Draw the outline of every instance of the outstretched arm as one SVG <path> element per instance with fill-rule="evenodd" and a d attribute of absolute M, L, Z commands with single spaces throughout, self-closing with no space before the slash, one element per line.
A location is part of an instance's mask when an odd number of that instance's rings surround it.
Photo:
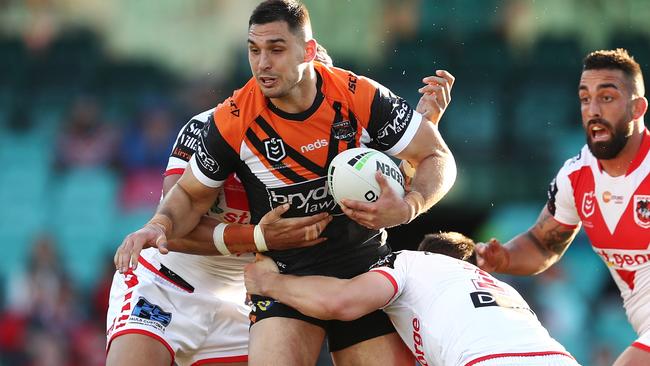
<path fill-rule="evenodd" d="M 347 321 L 356 319 L 382 307 L 390 300 L 394 293 L 394 288 L 388 279 L 378 272 L 368 272 L 351 279 L 340 279 L 322 276 L 296 276 L 279 274 L 273 261 L 266 256 L 261 261 L 245 266 L 245 280 L 248 293 L 272 297 L 280 302 L 292 307 L 306 315 L 325 320 L 335 319 Z"/>
<path fill-rule="evenodd" d="M 518 235 L 503 245 L 493 238 L 489 243 L 477 245 L 476 249 L 478 266 L 483 269 L 492 272 L 520 275 L 526 275 L 537 274 L 544 271 L 559 260 L 575 237 L 581 226 L 569 226 L 562 224 L 555 220 L 545 206 L 539 216 L 535 225 L 525 232 Z"/>

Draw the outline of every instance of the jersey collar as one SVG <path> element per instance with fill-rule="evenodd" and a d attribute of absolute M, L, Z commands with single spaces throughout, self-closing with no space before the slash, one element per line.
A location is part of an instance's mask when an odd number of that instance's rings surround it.
<path fill-rule="evenodd" d="M 629 167 L 624 176 L 629 176 L 633 171 L 639 167 L 644 160 L 646 156 L 650 150 L 650 131 L 646 128 L 645 128 L 640 146 L 635 157 Z M 603 173 L 603 168 L 600 160 L 597 160 L 597 164 L 600 172 Z"/>
<path fill-rule="evenodd" d="M 270 110 L 275 114 L 280 117 L 288 120 L 297 121 L 303 121 L 305 120 L 315 113 L 322 103 L 324 99 L 324 95 L 321 90 L 323 82 L 322 77 L 316 69 L 317 81 L 316 87 L 317 89 L 316 95 L 314 101 L 310 107 L 306 110 L 302 112 L 296 113 L 289 113 L 282 110 L 273 104 L 269 98 L 267 98 L 267 105 Z"/>
<path fill-rule="evenodd" d="M 640 146 L 634 159 L 628 169 L 625 175 L 627 176 L 631 174 L 635 169 L 639 167 L 644 160 L 646 156 L 650 150 L 650 131 L 646 128 L 642 137 L 641 145 Z"/>

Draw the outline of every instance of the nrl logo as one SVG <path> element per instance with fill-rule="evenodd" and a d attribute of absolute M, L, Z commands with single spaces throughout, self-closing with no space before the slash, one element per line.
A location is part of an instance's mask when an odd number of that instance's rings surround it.
<path fill-rule="evenodd" d="M 286 157 L 286 153 L 284 145 L 283 140 L 279 138 L 271 138 L 264 141 L 264 145 L 266 150 L 266 156 L 270 161 L 279 162 Z"/>
<path fill-rule="evenodd" d="M 582 204 L 582 213 L 585 218 L 589 217 L 594 213 L 595 209 L 595 195 L 593 191 L 584 194 Z"/>
<path fill-rule="evenodd" d="M 650 228 L 650 195 L 634 195 L 634 219 L 637 225 L 645 229 Z"/>

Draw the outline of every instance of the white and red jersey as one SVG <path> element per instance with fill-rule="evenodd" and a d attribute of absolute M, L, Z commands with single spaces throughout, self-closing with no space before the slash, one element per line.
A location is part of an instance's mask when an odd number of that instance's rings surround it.
<path fill-rule="evenodd" d="M 650 154 L 650 133 L 646 128 L 638 153 L 624 176 L 612 177 L 602 170 L 600 163 L 591 153 L 585 144 L 579 155 L 567 161 L 550 186 L 547 208 L 558 222 L 574 227 L 581 224 L 590 240 L 594 251 L 600 256 L 608 267 L 621 293 L 628 318 L 635 331 L 640 335 L 650 331 Z"/>
<path fill-rule="evenodd" d="M 254 256 L 250 254 L 226 256 L 202 256 L 171 252 L 165 255 L 160 255 L 156 249 L 143 251 L 143 257 L 147 259 L 153 257 L 158 261 L 175 272 L 188 282 L 205 280 L 205 275 L 200 273 L 207 273 L 229 282 L 236 282 L 243 281 L 243 265 L 252 261 Z M 233 173 L 225 181 L 219 196 L 210 210 L 209 215 L 214 217 L 225 223 L 249 224 L 250 220 L 250 215 L 247 196 L 241 183 Z M 182 174 L 187 166 L 188 162 L 195 151 L 198 139 L 203 128 L 214 111 L 214 108 L 194 116 L 180 131 L 171 152 L 165 175 Z"/>
<path fill-rule="evenodd" d="M 565 365 L 576 365 L 575 361 L 559 343 L 552 338 L 541 324 L 526 302 L 515 289 L 472 264 L 443 255 L 426 252 L 401 251 L 393 254 L 380 263 L 381 267 L 370 269 L 386 276 L 394 286 L 395 292 L 392 298 L 384 308 L 398 332 L 422 366 L 431 365 L 473 365 L 488 360 L 505 357 L 534 357 L 555 355 L 566 360 Z"/>
<path fill-rule="evenodd" d="M 141 251 L 138 268 L 125 274 L 115 273 L 112 286 L 107 317 L 107 348 L 112 340 L 124 334 L 143 334 L 158 340 L 168 349 L 174 361 L 180 364 L 196 364 L 247 361 L 248 331 L 249 324 L 248 315 L 250 309 L 245 303 L 246 292 L 244 284 L 243 267 L 255 258 L 252 254 L 237 256 L 202 256 L 171 252 L 162 256 L 155 247 Z M 223 222 L 247 224 L 250 219 L 247 197 L 239 180 L 233 175 L 227 178 L 223 190 L 209 213 Z M 182 174 L 194 152 L 198 135 L 214 110 L 209 110 L 194 117 L 181 129 L 171 154 L 165 175 Z"/>

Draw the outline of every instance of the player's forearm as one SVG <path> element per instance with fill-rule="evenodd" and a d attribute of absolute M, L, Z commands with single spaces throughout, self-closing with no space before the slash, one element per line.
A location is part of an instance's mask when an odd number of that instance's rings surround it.
<path fill-rule="evenodd" d="M 428 210 L 445 196 L 454 184 L 457 172 L 454 157 L 438 132 L 436 131 L 437 138 L 434 144 L 436 148 L 434 152 L 422 160 L 418 165 L 414 176 L 411 185 L 412 190 L 421 193 L 424 199 L 424 210 Z"/>
<path fill-rule="evenodd" d="M 210 256 L 215 255 L 223 255 L 218 250 L 215 245 L 213 233 L 215 228 L 220 222 L 214 218 L 203 215 L 196 227 L 188 234 L 182 238 L 173 239 L 168 241 L 168 249 L 171 251 L 189 254 L 204 255 Z M 233 254 L 246 253 L 250 253 L 258 251 L 254 242 L 255 241 L 245 242 L 232 241 L 225 244 L 229 252 Z M 231 224 L 241 226 L 241 224 Z M 254 225 L 246 225 L 251 227 Z"/>
<path fill-rule="evenodd" d="M 508 252 L 508 262 L 506 268 L 497 269 L 497 272 L 501 273 L 517 275 L 531 275 L 543 272 L 559 260 L 562 256 L 540 246 L 539 239 L 536 238 L 530 230 L 517 236 L 503 245 Z"/>
<path fill-rule="evenodd" d="M 274 274 L 266 279 L 262 291 L 264 296 L 268 296 L 296 309 L 305 315 L 325 320 L 335 319 L 342 320 L 353 320 L 369 312 L 355 305 L 364 301 L 348 301 L 345 285 L 348 280 L 322 276 L 308 276 L 304 277 Z"/>
<path fill-rule="evenodd" d="M 218 223 L 218 221 L 207 216 L 203 216 L 200 220 L 199 224 L 188 234 L 182 238 L 172 239 L 168 241 L 168 249 L 171 251 L 184 253 L 188 254 L 205 255 L 209 256 L 214 255 L 220 255 L 214 244 L 213 237 L 214 228 Z"/>
<path fill-rule="evenodd" d="M 179 184 L 176 184 L 165 196 L 158 208 L 156 214 L 169 218 L 172 224 L 166 233 L 168 239 L 180 238 L 188 234 L 198 224 L 200 219 L 209 208 L 209 205 L 191 197 Z M 204 200 L 204 202 L 211 204 L 214 200 Z"/>

